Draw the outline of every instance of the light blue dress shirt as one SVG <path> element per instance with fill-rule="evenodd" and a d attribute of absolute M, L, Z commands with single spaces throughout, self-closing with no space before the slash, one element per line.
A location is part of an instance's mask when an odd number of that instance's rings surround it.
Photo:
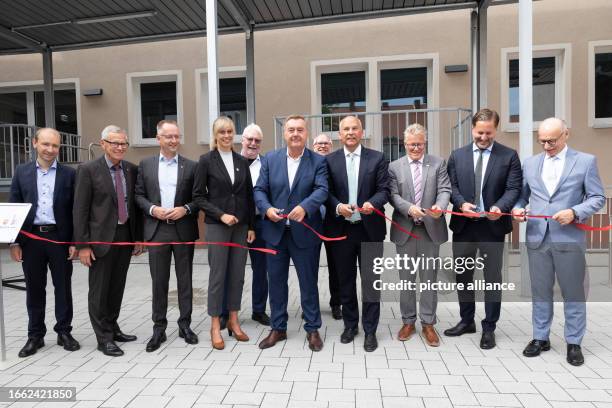
<path fill-rule="evenodd" d="M 170 159 L 165 158 L 164 156 L 160 154 L 158 175 L 161 201 L 161 207 L 168 209 L 174 208 L 175 199 L 178 175 L 178 165 L 177 156 Z"/>
<path fill-rule="evenodd" d="M 34 225 L 52 225 L 56 224 L 53 208 L 53 201 L 55 182 L 57 171 L 57 162 L 56 159 L 46 171 L 40 167 L 39 163 L 36 160 L 37 178 L 37 189 L 38 195 L 37 208 L 34 220 Z"/>

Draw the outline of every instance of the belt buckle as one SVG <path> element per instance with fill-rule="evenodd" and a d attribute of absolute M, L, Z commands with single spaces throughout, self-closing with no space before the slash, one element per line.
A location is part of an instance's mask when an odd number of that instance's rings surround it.
<path fill-rule="evenodd" d="M 38 227 L 39 231 L 45 233 L 50 231 L 50 227 L 45 225 L 42 225 Z"/>
<path fill-rule="evenodd" d="M 170 219 L 166 219 L 166 223 L 170 225 L 175 224 L 175 221 Z"/>

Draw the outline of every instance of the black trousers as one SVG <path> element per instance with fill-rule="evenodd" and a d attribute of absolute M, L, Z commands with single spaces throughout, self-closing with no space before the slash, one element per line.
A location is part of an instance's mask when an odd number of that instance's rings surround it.
<path fill-rule="evenodd" d="M 72 262 L 67 260 L 68 256 L 68 246 L 28 239 L 22 244 L 23 269 L 26 286 L 26 304 L 29 318 L 28 327 L 28 338 L 42 338 L 46 335 L 45 316 L 46 302 L 47 268 L 51 270 L 51 276 L 54 287 L 56 323 L 53 330 L 58 333 L 70 333 L 72 329 L 73 308 L 71 286 L 71 279 L 73 268 Z M 49 239 L 58 240 L 57 231 L 44 233 L 38 232 L 36 234 Z"/>
<path fill-rule="evenodd" d="M 455 259 L 462 257 L 476 258 L 478 250 L 480 252 L 478 256 L 482 257 L 484 265 L 483 271 L 485 283 L 501 283 L 502 279 L 501 272 L 503 261 L 503 248 L 505 235 L 493 235 L 488 225 L 489 221 L 484 219 L 477 221 L 469 221 L 460 233 L 453 233 L 453 255 Z M 465 289 L 458 292 L 461 321 L 465 323 L 470 323 L 474 321 L 475 311 L 475 292 L 466 288 L 468 284 L 473 282 L 474 268 L 466 268 L 465 272 L 456 274 L 456 283 L 463 283 Z M 483 331 L 494 331 L 500 316 L 502 291 L 484 291 L 485 307 L 485 317 L 481 323 Z"/>
<path fill-rule="evenodd" d="M 372 285 L 376 277 L 373 271 L 374 258 L 382 256 L 383 252 L 383 242 L 369 242 L 369 237 L 362 224 L 351 224 L 346 222 L 343 234 L 347 235 L 347 239 L 333 243 L 331 251 L 336 253 L 333 257 L 340 280 L 340 295 L 345 328 L 357 328 L 359 321 L 359 311 L 356 282 L 357 276 L 357 262 L 359 267 L 362 285 L 362 321 L 363 329 L 366 334 L 376 333 L 380 315 L 380 293 L 374 290 Z M 362 252 L 362 242 L 367 245 L 368 250 Z"/>
<path fill-rule="evenodd" d="M 89 281 L 88 304 L 90 318 L 98 343 L 109 342 L 113 340 L 113 334 L 120 330 L 117 321 L 119 316 L 126 280 L 127 273 L 132 255 L 133 246 L 111 246 L 110 250 L 102 257 L 96 258 L 89 270 Z M 126 241 L 131 241 L 131 236 L 128 225 L 117 225 L 113 242 Z"/>
<path fill-rule="evenodd" d="M 328 268 L 328 280 L 330 295 L 330 300 L 329 302 L 330 306 L 341 306 L 340 285 L 340 278 L 335 263 L 333 259 L 334 255 L 333 249 L 333 245 L 331 241 L 323 241 L 325 246 Z"/>
<path fill-rule="evenodd" d="M 193 292 L 192 287 L 192 280 L 194 249 L 193 245 L 170 245 L 154 246 L 149 247 L 149 263 L 152 282 L 152 318 L 154 325 L 154 331 L 163 332 L 167 327 L 167 315 L 170 272 L 172 256 L 174 255 L 179 311 L 178 327 L 183 328 L 190 327 L 191 321 Z M 172 242 L 180 241 L 175 225 L 160 222 L 156 232 L 151 241 L 156 242 Z"/>

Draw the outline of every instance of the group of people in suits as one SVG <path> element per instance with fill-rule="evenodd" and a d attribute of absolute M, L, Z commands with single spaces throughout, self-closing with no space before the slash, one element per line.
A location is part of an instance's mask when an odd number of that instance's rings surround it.
<path fill-rule="evenodd" d="M 389 164 L 382 153 L 362 145 L 364 130 L 359 117 L 348 115 L 339 122 L 340 149 L 332 152 L 332 142 L 325 134 L 314 138 L 313 150 L 307 149 L 308 131 L 305 117 L 293 114 L 286 119 L 282 133 L 287 146 L 260 156 L 262 132 L 256 124 L 244 129 L 241 154 L 232 151 L 236 129 L 231 119 L 219 116 L 212 125 L 213 148 L 195 163 L 178 154 L 181 137 L 176 121 L 161 121 L 156 128 L 161 154 L 143 160 L 138 167 L 122 159 L 129 144 L 124 130 L 110 125 L 102 133 L 103 157 L 80 166 L 76 173 L 57 162 L 60 135 L 53 129 L 40 129 L 32 142 L 39 156 L 35 162 L 18 167 L 12 184 L 10 201 L 34 204 L 23 228 L 52 239 L 77 242 L 76 247 L 59 246 L 22 237 L 10 248 L 14 260 L 23 260 L 29 317 L 28 340 L 19 356 L 31 355 L 44 345 L 44 293 L 48 263 L 55 284 L 58 343 L 68 350 L 79 349 L 79 343 L 70 335 L 72 311 L 70 284 L 71 259 L 78 257 L 89 269 L 89 313 L 100 351 L 113 357 L 124 354 L 115 343 L 137 339 L 123 332 L 117 324 L 130 258 L 142 252 L 142 245 L 105 245 L 86 242 L 151 242 L 149 253 L 153 300 L 153 334 L 145 349 L 153 352 L 166 340 L 168 293 L 171 260 L 174 253 L 179 303 L 179 334 L 188 344 L 198 344 L 198 336 L 190 329 L 192 308 L 193 245 L 184 245 L 198 239 L 197 216 L 201 209 L 205 213 L 206 241 L 231 243 L 209 246 L 208 310 L 212 348 L 224 349 L 223 330 L 238 341 L 249 341 L 239 322 L 248 245 L 276 250 L 273 256 L 250 250 L 253 273 L 252 319 L 272 328 L 258 346 L 264 350 L 287 338 L 289 262 L 293 262 L 298 279 L 302 314 L 308 347 L 315 352 L 323 348 L 318 282 L 321 240 L 311 229 L 342 240 L 325 242 L 329 268 L 330 302 L 333 318 L 344 320 L 340 343 L 351 343 L 359 333 L 360 310 L 357 286 L 357 270 L 361 279 L 361 319 L 364 351 L 373 352 L 378 346 L 376 334 L 380 316 L 380 292 L 374 289 L 374 260 L 382 256 L 387 227 L 383 214 L 387 202 L 394 208 L 392 218 L 402 229 L 391 228 L 391 239 L 400 255 L 438 257 L 440 245 L 449 240 L 445 211 L 452 202 L 453 255 L 457 257 L 483 257 L 485 282 L 500 284 L 504 236 L 512 230 L 512 220 L 528 221 L 527 240 L 533 296 L 533 339 L 523 351 L 528 358 L 550 349 L 553 281 L 559 279 L 565 304 L 567 361 L 575 366 L 585 362 L 580 346 L 585 330 L 585 233 L 572 223 L 584 221 L 604 205 L 604 193 L 594 156 L 567 148 L 568 130 L 563 120 L 552 118 L 542 122 L 537 137 L 545 152 L 526 160 L 523 170 L 516 151 L 495 141 L 500 116 L 494 110 L 482 109 L 472 117 L 472 143 L 452 152 L 448 161 L 427 153 L 427 129 L 414 123 L 403 132 L 406 155 Z M 440 346 L 436 329 L 437 291 L 420 292 L 418 310 L 416 291 L 403 290 L 400 299 L 402 325 L 396 337 L 405 342 L 416 333 L 416 320 L 420 319 L 423 338 L 430 347 Z M 501 309 L 501 291 L 486 291 L 480 348 L 496 347 L 495 332 Z M 458 291 L 460 322 L 443 332 L 447 337 L 476 332 L 474 290 Z M 420 282 L 435 282 L 438 276 L 435 267 L 418 270 Z M 474 269 L 455 275 L 464 286 L 473 281 Z M 534 214 L 551 214 L 551 218 L 528 218 L 528 205 Z M 417 274 L 404 271 L 400 278 L 415 282 Z M 264 311 L 269 298 L 270 316 Z"/>

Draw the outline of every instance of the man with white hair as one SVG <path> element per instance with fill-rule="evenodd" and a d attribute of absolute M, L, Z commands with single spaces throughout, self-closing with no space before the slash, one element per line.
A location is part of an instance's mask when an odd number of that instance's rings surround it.
<path fill-rule="evenodd" d="M 268 294 L 267 261 L 266 259 L 267 255 L 261 252 L 250 250 L 249 253 L 253 273 L 252 280 L 252 319 L 263 325 L 270 326 L 270 319 L 266 312 L 266 305 Z M 261 167 L 261 151 L 263 139 L 263 132 L 258 124 L 252 123 L 243 129 L 242 138 L 242 146 L 241 155 L 248 159 L 253 186 L 255 186 L 258 180 Z M 262 237 L 262 219 L 257 208 L 256 210 L 255 233 L 256 237 L 254 242 L 248 245 L 252 247 L 265 247 L 266 245 Z"/>
<path fill-rule="evenodd" d="M 441 211 L 446 209 L 450 201 L 451 188 L 445 160 L 426 153 L 426 130 L 421 124 L 412 124 L 404 131 L 404 144 L 407 155 L 389 164 L 390 190 L 390 203 L 394 207 L 393 220 L 407 230 L 413 233 L 421 239 L 412 239 L 406 234 L 396 229 L 391 229 L 391 241 L 395 243 L 398 254 L 414 257 L 423 256 L 430 258 L 438 257 L 440 245 L 448 240 L 446 220 Z M 430 347 L 439 347 L 439 338 L 434 328 L 436 322 L 437 294 L 436 290 L 425 290 L 420 293 L 419 312 L 423 337 Z M 400 298 L 400 310 L 403 324 L 397 336 L 400 341 L 409 340 L 415 332 L 415 323 L 417 319 L 416 290 L 402 290 Z M 420 282 L 436 282 L 437 271 L 435 267 L 421 267 L 418 271 Z M 416 270 L 400 269 L 400 276 L 403 281 L 416 282 Z"/>
<path fill-rule="evenodd" d="M 526 221 L 526 205 L 533 214 L 552 215 L 552 219 L 528 218 L 526 242 L 528 253 L 532 293 L 532 310 L 533 338 L 523 351 L 525 357 L 534 357 L 551 348 L 549 337 L 553 316 L 553 288 L 556 278 L 559 284 L 564 302 L 565 325 L 564 332 L 567 345 L 567 363 L 576 366 L 583 365 L 584 359 L 580 345 L 586 330 L 585 278 L 586 272 L 585 252 L 586 248 L 586 233 L 576 226 L 576 222 L 582 223 L 602 208 L 605 202 L 604 190 L 598 172 L 595 156 L 574 150 L 567 146 L 569 132 L 565 123 L 559 118 L 550 118 L 543 121 L 538 130 L 538 141 L 544 152 L 526 159 L 523 168 L 523 185 L 520 197 L 513 210 L 514 219 L 520 222 Z"/>
<path fill-rule="evenodd" d="M 88 303 L 90 319 L 98 344 L 98 350 L 106 355 L 116 357 L 125 354 L 114 342 L 136 341 L 136 336 L 123 333 L 119 327 L 118 322 L 128 269 L 132 255 L 139 255 L 142 251 L 142 245 L 90 245 L 85 242 L 127 242 L 142 241 L 142 216 L 135 203 L 135 186 L 139 167 L 123 159 L 129 145 L 126 131 L 114 125 L 109 125 L 102 130 L 100 144 L 105 153 L 99 158 L 80 165 L 76 174 L 73 216 L 74 230 L 74 241 L 82 243 L 77 246 L 81 263 L 89 269 L 89 284 Z"/>

